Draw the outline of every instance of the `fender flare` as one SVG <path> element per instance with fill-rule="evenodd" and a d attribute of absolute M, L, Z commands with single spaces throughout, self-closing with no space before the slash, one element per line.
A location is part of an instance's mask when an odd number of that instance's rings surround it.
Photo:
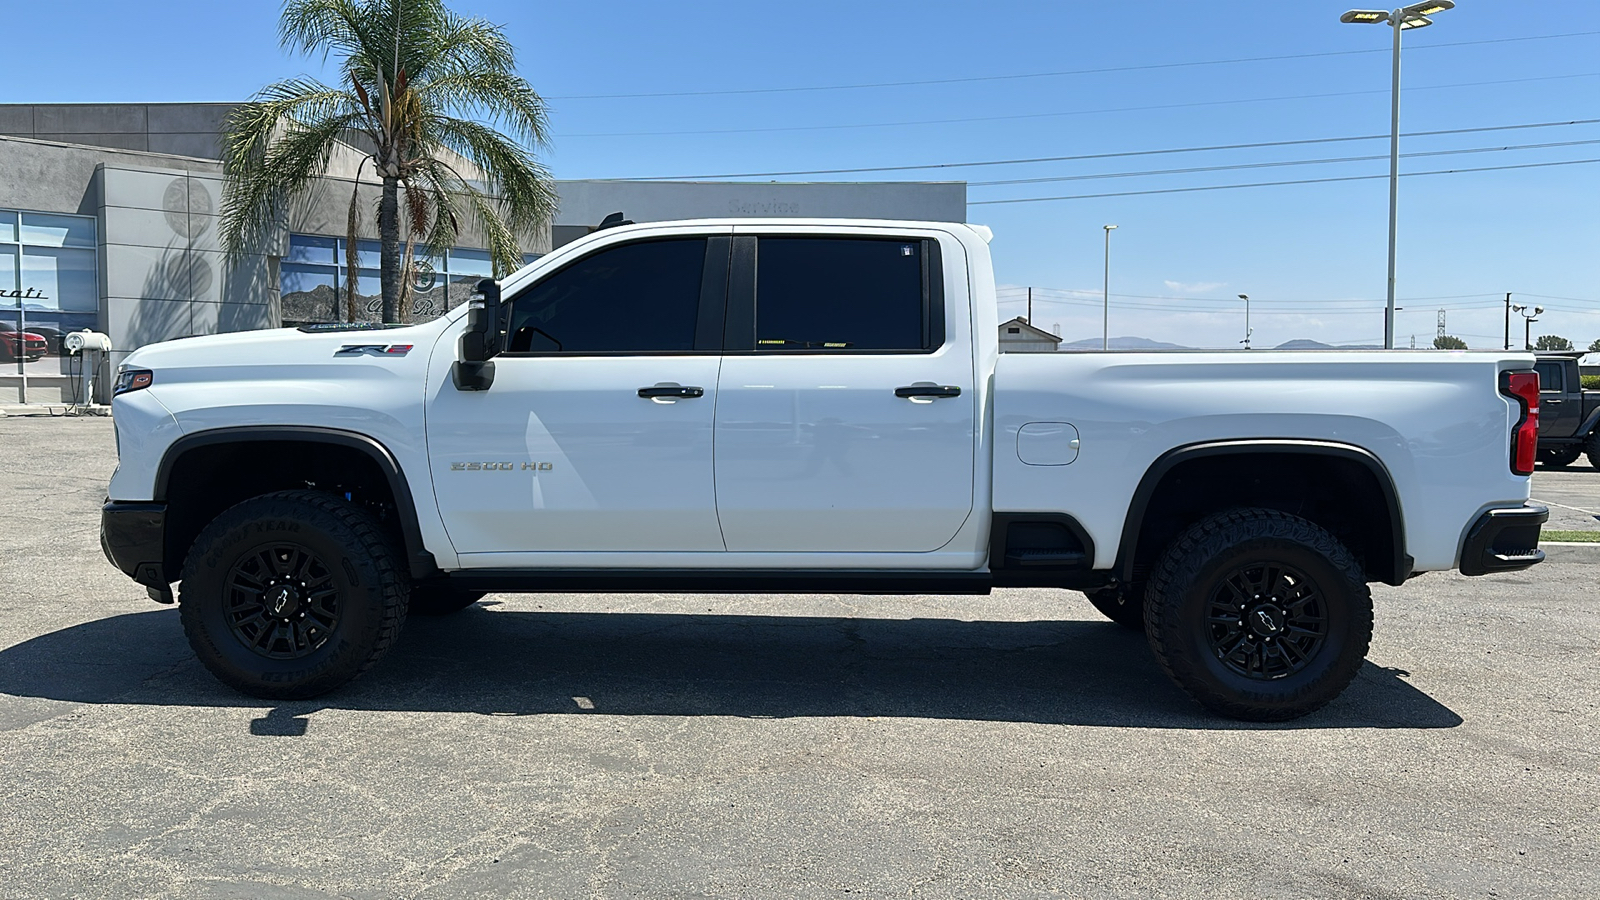
<path fill-rule="evenodd" d="M 200 447 L 223 444 L 287 441 L 323 443 L 356 450 L 373 461 L 385 478 L 395 499 L 398 520 L 404 541 L 408 568 L 413 577 L 420 578 L 436 574 L 438 569 L 433 556 L 424 545 L 413 495 L 406 477 L 395 457 L 384 444 L 371 437 L 360 433 L 324 427 L 283 425 L 279 426 L 246 426 L 217 428 L 187 434 L 173 442 L 164 453 L 158 468 L 153 493 L 153 501 L 166 502 L 171 472 L 177 461 L 187 452 Z"/>
<path fill-rule="evenodd" d="M 1196 459 L 1219 456 L 1265 453 L 1331 457 L 1357 463 L 1367 469 L 1374 477 L 1385 500 L 1392 530 L 1392 570 L 1394 577 L 1386 583 L 1399 586 L 1413 573 L 1415 562 L 1405 551 L 1405 527 L 1397 490 L 1390 471 L 1375 454 L 1359 446 L 1332 441 L 1305 439 L 1226 439 L 1196 443 L 1173 449 L 1159 457 L 1149 466 L 1136 489 L 1125 520 L 1113 570 L 1124 583 L 1132 580 L 1138 537 L 1147 511 L 1156 490 L 1166 475 L 1179 465 Z"/>

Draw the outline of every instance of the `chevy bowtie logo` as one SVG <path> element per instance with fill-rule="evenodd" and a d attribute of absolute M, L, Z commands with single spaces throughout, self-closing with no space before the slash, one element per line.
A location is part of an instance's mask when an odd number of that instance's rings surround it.
<path fill-rule="evenodd" d="M 382 357 L 405 356 L 411 351 L 414 345 L 372 345 L 344 345 L 332 355 L 337 356 L 369 356 Z"/>

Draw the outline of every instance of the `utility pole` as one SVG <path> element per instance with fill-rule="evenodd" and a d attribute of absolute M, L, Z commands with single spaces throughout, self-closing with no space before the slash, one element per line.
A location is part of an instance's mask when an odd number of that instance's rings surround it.
<path fill-rule="evenodd" d="M 1512 292 L 1507 292 L 1505 296 L 1505 328 L 1504 345 L 1503 349 L 1508 351 L 1510 348 L 1510 320 L 1512 308 L 1511 300 L 1512 296 Z"/>
<path fill-rule="evenodd" d="M 1106 351 L 1109 347 L 1109 247 L 1110 231 L 1119 227 L 1114 224 L 1108 224 L 1103 226 L 1105 234 L 1105 260 L 1103 296 L 1103 330 L 1102 349 Z"/>
<path fill-rule="evenodd" d="M 1032 289 L 1030 285 L 1027 289 L 1027 315 L 1026 320 L 1029 325 L 1031 325 L 1032 313 Z"/>

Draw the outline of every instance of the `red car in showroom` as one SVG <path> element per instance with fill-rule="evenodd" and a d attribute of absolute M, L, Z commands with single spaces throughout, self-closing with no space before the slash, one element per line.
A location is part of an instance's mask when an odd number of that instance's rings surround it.
<path fill-rule="evenodd" d="M 47 351 L 46 339 L 42 335 L 31 332 L 18 332 L 11 326 L 0 324 L 0 361 L 14 361 L 20 357 L 29 362 L 35 361 L 43 357 Z"/>

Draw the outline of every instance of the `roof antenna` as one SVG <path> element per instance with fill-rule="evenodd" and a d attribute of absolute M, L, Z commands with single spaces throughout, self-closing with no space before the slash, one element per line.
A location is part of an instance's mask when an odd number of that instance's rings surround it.
<path fill-rule="evenodd" d="M 594 231 L 603 230 L 609 228 L 635 224 L 633 221 L 625 219 L 623 212 L 619 211 L 606 215 L 599 225 L 595 227 Z"/>

